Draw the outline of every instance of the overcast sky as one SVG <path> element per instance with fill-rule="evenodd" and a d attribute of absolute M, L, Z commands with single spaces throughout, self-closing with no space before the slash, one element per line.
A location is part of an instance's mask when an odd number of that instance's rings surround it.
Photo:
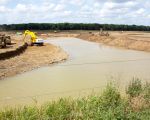
<path fill-rule="evenodd" d="M 116 24 L 129 24 L 146 25 L 150 25 L 150 0 L 0 0 L 0 24 L 24 23 L 55 23 L 59 22 L 88 23 L 106 23 L 111 24 L 109 23 Z"/>

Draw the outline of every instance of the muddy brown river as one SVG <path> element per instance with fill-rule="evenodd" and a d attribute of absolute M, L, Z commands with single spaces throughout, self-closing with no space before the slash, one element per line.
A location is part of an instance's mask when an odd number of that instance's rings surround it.
<path fill-rule="evenodd" d="M 40 104 L 47 101 L 57 99 L 61 97 L 69 97 L 69 96 L 77 98 L 81 97 L 86 96 L 92 93 L 97 93 L 101 92 L 110 81 L 114 82 L 123 93 L 127 85 L 132 79 L 134 77 L 142 79 L 143 82 L 150 81 L 150 53 L 143 52 L 139 51 L 128 50 L 115 48 L 114 47 L 110 47 L 96 43 L 89 42 L 74 38 L 52 38 L 46 41 L 53 44 L 54 44 L 63 48 L 69 55 L 69 59 L 64 62 L 52 65 L 43 67 L 35 70 L 11 77 L 0 81 L 0 107 L 5 106 L 12 106 L 38 103 Z"/>

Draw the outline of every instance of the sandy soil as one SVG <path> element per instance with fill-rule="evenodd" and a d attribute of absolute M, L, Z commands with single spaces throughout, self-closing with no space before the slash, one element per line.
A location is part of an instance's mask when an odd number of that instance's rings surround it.
<path fill-rule="evenodd" d="M 23 37 L 22 36 L 18 36 L 14 34 L 6 32 L 0 32 L 0 34 L 3 34 L 11 36 L 11 45 L 7 45 L 6 48 L 0 49 L 0 53 L 3 53 L 9 51 L 16 50 L 18 47 L 23 45 L 24 43 L 22 40 Z"/>
<path fill-rule="evenodd" d="M 65 60 L 68 58 L 68 54 L 59 47 L 55 46 L 51 44 L 44 44 L 44 46 L 29 46 L 25 51 L 25 52 L 18 56 L 16 56 L 12 58 L 4 60 L 0 60 L 0 79 L 2 79 L 6 77 L 13 76 L 17 74 L 32 70 L 33 69 L 43 66 L 58 62 Z M 9 47 L 5 49 L 1 49 L 0 53 L 1 52 L 8 51 L 17 47 L 21 42 L 22 36 L 20 36 L 12 35 L 13 43 L 17 43 L 13 45 L 12 46 L 14 47 Z"/>
<path fill-rule="evenodd" d="M 0 79 L 4 78 L 5 77 L 11 76 L 27 71 L 37 68 L 41 66 L 47 65 L 64 60 L 66 60 L 68 56 L 61 48 L 54 46 L 50 44 L 45 44 L 45 46 L 39 47 L 38 46 L 28 47 L 28 49 L 22 54 L 16 57 L 9 59 L 5 60 L 1 60 L 0 63 Z"/>
<path fill-rule="evenodd" d="M 98 34 L 98 31 L 97 33 L 89 34 L 86 33 L 82 34 L 79 35 L 78 38 L 94 42 L 102 43 L 107 45 L 112 46 L 124 48 L 129 49 L 137 50 L 150 52 L 150 33 L 140 32 L 122 32 L 124 33 L 120 32 L 110 32 L 110 36 L 102 36 Z"/>
<path fill-rule="evenodd" d="M 1 53 L 14 50 L 18 48 L 18 46 L 22 46 L 23 44 L 23 42 L 17 40 L 13 40 L 11 45 L 7 45 L 5 49 L 3 48 L 4 49 L 0 49 L 0 53 Z"/>

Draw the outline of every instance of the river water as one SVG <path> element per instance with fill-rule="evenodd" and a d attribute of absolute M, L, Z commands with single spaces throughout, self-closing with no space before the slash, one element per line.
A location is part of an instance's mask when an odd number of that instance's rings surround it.
<path fill-rule="evenodd" d="M 0 106 L 11 106 L 34 103 L 39 103 L 57 99 L 61 97 L 69 97 L 69 96 L 77 98 L 81 97 L 86 96 L 92 93 L 99 93 L 105 88 L 106 84 L 112 81 L 116 84 L 121 91 L 124 91 L 127 85 L 134 77 L 142 79 L 143 82 L 150 81 L 150 53 L 143 52 L 139 51 L 120 49 L 106 46 L 101 44 L 89 42 L 74 38 L 51 38 L 46 42 L 59 46 L 65 50 L 69 55 L 69 59 L 61 63 L 56 64 L 44 67 L 12 77 L 4 79 L 0 81 Z"/>

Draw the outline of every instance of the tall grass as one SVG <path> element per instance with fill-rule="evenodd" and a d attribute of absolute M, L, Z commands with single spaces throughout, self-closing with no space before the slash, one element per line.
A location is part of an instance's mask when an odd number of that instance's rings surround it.
<path fill-rule="evenodd" d="M 126 91 L 126 93 L 130 95 L 130 97 L 135 97 L 140 95 L 142 91 L 142 85 L 140 79 L 136 78 L 133 78 L 133 79 L 130 83 Z"/>
<path fill-rule="evenodd" d="M 148 84 L 142 85 L 140 81 L 136 79 L 137 80 L 134 79 L 128 87 L 127 90 L 128 98 L 122 98 L 118 90 L 113 84 L 108 84 L 102 95 L 93 95 L 79 99 L 65 98 L 63 98 L 57 101 L 50 102 L 45 104 L 40 107 L 34 106 L 30 107 L 26 107 L 11 109 L 6 109 L 2 111 L 0 111 L 0 120 L 150 120 L 150 89 L 150 84 Z M 136 104 L 136 106 L 133 105 Z"/>

